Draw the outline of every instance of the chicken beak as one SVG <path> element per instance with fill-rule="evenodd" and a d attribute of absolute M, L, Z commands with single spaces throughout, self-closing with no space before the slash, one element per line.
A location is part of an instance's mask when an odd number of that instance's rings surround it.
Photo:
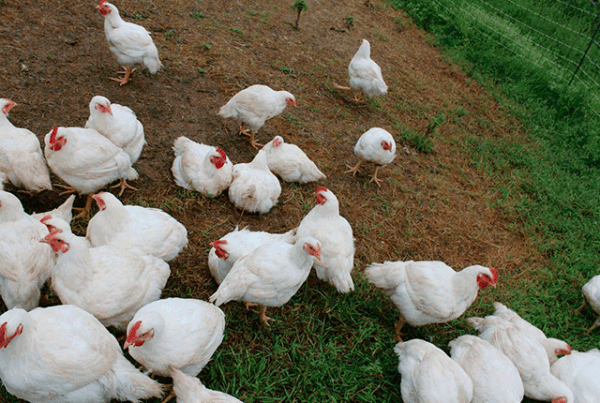
<path fill-rule="evenodd" d="M 130 346 L 134 344 L 127 341 L 124 344 L 123 348 L 124 350 L 128 348 Z"/>
<path fill-rule="evenodd" d="M 40 239 L 40 241 L 38 242 L 43 243 L 50 244 L 50 241 L 44 237 L 45 238 Z"/>

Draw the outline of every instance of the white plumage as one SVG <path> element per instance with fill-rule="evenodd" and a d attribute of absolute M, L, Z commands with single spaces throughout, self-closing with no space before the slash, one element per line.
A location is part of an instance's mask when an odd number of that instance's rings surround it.
<path fill-rule="evenodd" d="M 101 96 L 94 96 L 89 104 L 90 116 L 84 127 L 97 130 L 101 134 L 107 138 L 118 147 L 124 151 L 130 156 L 132 164 L 137 161 L 141 153 L 145 143 L 144 128 L 134 112 L 129 108 L 118 104 L 112 103 L 106 98 Z"/>
<path fill-rule="evenodd" d="M 378 186 L 380 186 L 381 180 L 377 178 L 378 169 L 392 162 L 396 155 L 396 145 L 393 136 L 384 129 L 375 127 L 368 130 L 360 137 L 355 146 L 353 153 L 361 159 L 355 166 L 346 172 L 356 174 L 362 162 L 365 161 L 376 164 L 377 166 L 371 181 L 375 181 Z"/>
<path fill-rule="evenodd" d="M 414 339 L 409 341 L 399 343 L 393 348 L 399 358 L 398 370 L 401 375 L 401 393 L 403 402 L 418 403 L 470 403 L 473 396 L 473 382 L 461 367 L 447 356 L 443 351 L 432 344 L 419 339 Z"/>
<path fill-rule="evenodd" d="M 195 190 L 209 197 L 215 197 L 220 195 L 224 190 L 228 188 L 232 181 L 232 177 L 233 165 L 222 149 L 203 144 L 197 143 L 181 135 L 174 143 L 175 159 L 172 166 L 172 171 L 177 185 L 186 189 Z"/>
<path fill-rule="evenodd" d="M 30 216 L 36 220 L 40 220 L 44 217 L 49 215 L 53 217 L 57 217 L 63 220 L 68 224 L 72 221 L 72 214 L 73 204 L 75 200 L 75 195 L 71 195 L 58 207 L 50 211 L 41 213 L 35 213 Z"/>
<path fill-rule="evenodd" d="M 106 38 L 109 45 L 110 49 L 117 58 L 118 62 L 126 68 L 124 79 L 114 79 L 122 84 L 126 84 L 135 64 L 141 64 L 149 70 L 151 74 L 155 74 L 162 66 L 159 58 L 158 51 L 148 31 L 142 26 L 124 21 L 120 16 L 117 7 L 109 3 L 103 0 L 97 6 L 106 19 L 104 25 Z"/>
<path fill-rule="evenodd" d="M 101 192 L 93 196 L 100 210 L 88 223 L 86 237 L 93 247 L 108 245 L 142 255 L 152 255 L 165 261 L 169 261 L 175 258 L 188 243 L 187 231 L 185 227 L 174 218 L 160 209 L 131 205 L 123 205 L 117 197 L 108 192 Z"/>
<path fill-rule="evenodd" d="M 277 136 L 262 148 L 267 154 L 267 162 L 270 170 L 287 182 L 294 182 L 305 183 L 317 181 L 326 177 L 318 168 L 299 147 L 293 144 L 285 143 L 281 136 Z"/>
<path fill-rule="evenodd" d="M 554 403 L 574 403 L 573 393 L 567 386 L 550 373 L 550 366 L 546 352 L 541 345 L 511 323 L 496 316 L 488 316 L 484 318 L 468 318 L 467 322 L 480 332 L 479 336 L 504 353 L 513 363 L 518 370 L 523 382 L 525 396 L 532 399 L 543 401 L 550 401 Z"/>
<path fill-rule="evenodd" d="M 522 401 L 524 394 L 524 387 L 518 371 L 510 359 L 499 350 L 483 339 L 470 335 L 464 335 L 450 342 L 451 358 L 460 365 L 473 381 L 473 398 L 472 403 L 518 403 Z"/>
<path fill-rule="evenodd" d="M 444 323 L 460 317 L 476 298 L 480 288 L 484 288 L 489 285 L 496 286 L 497 278 L 497 273 L 495 269 L 477 265 L 469 266 L 460 271 L 456 272 L 444 263 L 437 261 L 400 261 L 392 262 L 388 261 L 383 263 L 374 263 L 365 269 L 365 274 L 370 282 L 383 289 L 390 297 L 400 312 L 400 316 L 396 329 L 396 338 L 400 338 L 399 334 L 404 321 L 413 326 L 421 326 L 433 323 Z"/>
<path fill-rule="evenodd" d="M 208 362 L 222 341 L 225 327 L 225 316 L 221 309 L 207 302 L 195 299 L 169 298 L 152 302 L 141 308 L 135 315 L 127 327 L 127 338 L 123 349 L 129 348 L 129 354 L 152 373 L 161 376 L 169 376 L 169 366 L 179 369 L 186 374 L 196 376 Z"/>
<path fill-rule="evenodd" d="M 297 238 L 309 236 L 313 237 L 321 242 L 322 252 L 320 260 L 314 259 L 314 265 L 318 278 L 330 283 L 340 292 L 345 293 L 355 290 L 351 274 L 353 267 L 355 249 L 352 228 L 346 219 L 339 214 L 339 203 L 337 197 L 327 188 L 321 187 L 315 192 L 318 204 L 305 216 L 298 227 Z"/>
<path fill-rule="evenodd" d="M 173 390 L 177 398 L 177 403 L 243 403 L 235 397 L 219 391 L 215 391 L 207 388 L 202 384 L 198 378 L 190 376 L 175 368 L 170 367 L 170 375 L 173 379 Z"/>
<path fill-rule="evenodd" d="M 92 315 L 77 307 L 69 305 L 33 309 L 30 313 L 17 308 L 5 312 L 0 318 L 0 351 L 0 378 L 9 393 L 33 403 L 108 403 L 113 399 L 130 401 L 137 403 L 143 399 L 162 397 L 162 389 L 160 384 L 138 371 L 124 356 L 116 339 Z"/>
<path fill-rule="evenodd" d="M 264 214 L 269 212 L 272 207 L 277 204 L 278 199 L 281 193 L 281 186 L 278 179 L 269 169 L 267 162 L 265 151 L 260 150 L 251 163 L 242 163 L 234 165 L 233 170 L 233 178 L 228 191 L 230 201 L 238 208 L 252 213 L 256 212 Z"/>
<path fill-rule="evenodd" d="M 260 318 L 265 324 L 270 319 L 265 314 L 265 307 L 278 307 L 288 302 L 306 280 L 309 274 L 312 263 L 311 255 L 320 258 L 321 246 L 316 239 L 309 237 L 299 238 L 294 245 L 280 241 L 276 241 L 260 246 L 247 255 L 236 261 L 230 271 L 214 294 L 210 296 L 210 302 L 214 302 L 218 306 L 233 300 L 239 300 L 260 305 Z"/>
<path fill-rule="evenodd" d="M 36 219 L 25 213 L 19 199 L 10 193 L 0 190 L 0 294 L 8 308 L 19 307 L 29 311 L 38 306 L 40 297 L 40 290 L 44 283 L 50 277 L 50 267 L 53 261 L 53 254 L 50 247 L 39 242 L 39 240 L 48 234 L 47 228 Z"/>
<path fill-rule="evenodd" d="M 254 135 L 265 123 L 269 119 L 278 115 L 284 110 L 287 105 L 296 105 L 295 97 L 290 93 L 286 91 L 274 91 L 270 87 L 263 85 L 252 85 L 233 96 L 224 106 L 220 108 L 219 115 L 225 118 L 232 118 L 242 122 L 242 126 L 239 132 L 251 136 L 251 143 L 255 147 Z M 250 133 L 246 132 L 243 128 L 244 124 L 249 127 Z"/>
<path fill-rule="evenodd" d="M 21 128 L 17 128 L 8 120 L 7 115 L 12 108 L 17 104 L 13 101 L 2 98 L 0 101 L 0 171 L 2 171 L 14 186 L 31 190 L 35 190 L 52 189 L 47 165 L 41 150 L 40 142 L 36 135 L 27 129 Z M 2 190 L 3 175 L 0 174 L 0 190 Z"/>
<path fill-rule="evenodd" d="M 599 317 L 597 318 L 595 322 L 588 331 L 588 335 L 594 329 L 600 325 L 600 275 L 597 275 L 588 281 L 582 288 L 582 292 L 586 302 L 593 310 Z"/>
<path fill-rule="evenodd" d="M 208 264 L 211 274 L 217 283 L 220 284 L 229 272 L 234 263 L 242 257 L 248 254 L 258 247 L 265 244 L 276 241 L 280 241 L 292 244 L 296 242 L 296 228 L 283 234 L 274 234 L 262 231 L 251 231 L 245 228 L 239 231 L 237 226 L 234 231 L 227 234 L 216 241 L 212 242 L 208 257 Z"/>
<path fill-rule="evenodd" d="M 585 352 L 572 351 L 570 355 L 560 358 L 551 368 L 551 373 L 563 382 L 570 388 L 574 395 L 576 403 L 600 403 L 600 352 L 596 349 Z"/>
<path fill-rule="evenodd" d="M 558 355 L 570 354 L 571 348 L 567 343 L 561 340 L 553 338 L 547 338 L 543 331 L 542 331 L 527 321 L 521 318 L 518 314 L 501 303 L 497 302 L 494 302 L 495 311 L 493 315 L 509 321 L 520 330 L 526 333 L 531 338 L 539 342 L 547 353 L 550 366 L 558 359 Z"/>
<path fill-rule="evenodd" d="M 58 255 L 52 271 L 52 287 L 63 304 L 70 304 L 81 307 L 96 317 L 104 325 L 124 329 L 137 311 L 145 305 L 158 299 L 170 275 L 169 265 L 162 260 L 150 255 L 142 255 L 109 246 L 89 247 L 86 239 L 57 228 L 43 239 Z"/>
<path fill-rule="evenodd" d="M 4 190 L 4 183 L 7 182 L 8 179 L 5 173 L 1 171 L 0 172 L 0 190 Z"/>
<path fill-rule="evenodd" d="M 374 97 L 386 94 L 388 88 L 383 79 L 380 67 L 370 57 L 370 43 L 365 39 L 363 39 L 359 48 L 353 57 L 348 67 L 350 88 L 340 86 L 336 84 L 335 86 L 340 89 L 351 89 L 361 91 L 366 97 Z"/>

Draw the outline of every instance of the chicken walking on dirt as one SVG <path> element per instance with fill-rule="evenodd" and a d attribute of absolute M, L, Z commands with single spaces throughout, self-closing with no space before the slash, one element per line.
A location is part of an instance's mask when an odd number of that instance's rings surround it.
<path fill-rule="evenodd" d="M 374 182 L 380 187 L 383 180 L 377 178 L 378 169 L 390 163 L 395 159 L 396 153 L 396 145 L 393 136 L 385 130 L 380 128 L 371 128 L 360 137 L 355 146 L 353 153 L 361 159 L 355 166 L 344 172 L 356 175 L 360 166 L 363 161 L 371 162 L 377 165 L 376 169 L 370 182 Z"/>

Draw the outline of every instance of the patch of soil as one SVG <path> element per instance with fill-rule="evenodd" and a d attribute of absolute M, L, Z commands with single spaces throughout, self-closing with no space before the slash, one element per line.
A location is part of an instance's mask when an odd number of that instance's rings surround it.
<path fill-rule="evenodd" d="M 131 184 L 140 190 L 124 192 L 122 202 L 161 208 L 182 222 L 189 231 L 189 246 L 172 264 L 172 275 L 163 296 L 187 296 L 206 300 L 216 288 L 207 268 L 208 243 L 239 227 L 278 232 L 295 227 L 315 203 L 314 190 L 324 185 L 339 197 L 341 214 L 352 224 L 356 241 L 356 277 L 370 262 L 389 260 L 441 260 L 458 269 L 475 263 L 499 268 L 501 278 L 510 271 L 520 271 L 525 263 L 541 259 L 522 233 L 507 229 L 509 219 L 491 206 L 498 195 L 491 190 L 492 180 L 476 169 L 460 148 L 465 133 L 494 137 L 511 136 L 521 132 L 518 122 L 506 116 L 500 105 L 460 69 L 446 62 L 438 50 L 429 44 L 428 36 L 401 12 L 379 2 L 313 0 L 301 17 L 299 31 L 289 26 L 296 16 L 290 2 L 272 1 L 176 0 L 165 2 L 121 0 L 115 3 L 125 20 L 144 25 L 152 34 L 165 67 L 155 75 L 138 71 L 130 84 L 122 87 L 110 80 L 120 68 L 105 41 L 102 16 L 92 2 L 61 2 L 42 0 L 0 0 L 0 38 L 4 45 L 0 52 L 0 95 L 18 102 L 9 117 L 16 126 L 29 128 L 42 139 L 54 126 L 83 126 L 89 116 L 88 103 L 93 96 L 100 95 L 134 110 L 145 127 L 147 144 L 135 166 L 141 178 Z M 177 187 L 172 177 L 173 142 L 179 135 L 223 148 L 234 163 L 251 161 L 256 152 L 244 137 L 237 134 L 238 124 L 216 116 L 219 109 L 239 90 L 256 83 L 293 92 L 299 104 L 267 122 L 256 137 L 263 144 L 278 134 L 303 149 L 328 177 L 309 185 L 285 184 L 278 205 L 265 215 L 247 214 L 234 208 L 225 194 L 213 200 Z M 352 95 L 335 89 L 331 82 L 347 85 L 347 65 L 364 37 L 371 42 L 371 57 L 380 65 L 390 93 L 363 105 L 355 102 Z M 385 181 L 380 188 L 369 182 L 374 166 L 364 165 L 356 178 L 343 172 L 357 161 L 352 148 L 361 134 L 375 125 L 393 133 L 399 148 L 397 159 L 378 173 Z M 433 152 L 422 155 L 401 139 L 404 132 L 425 133 L 432 118 L 445 114 L 446 121 L 432 137 Z M 67 198 L 54 190 L 35 195 L 16 193 L 28 212 L 51 210 Z M 85 220 L 73 223 L 74 233 L 85 234 Z M 59 303 L 56 297 L 47 294 L 51 304 Z M 330 287 L 312 279 L 314 287 Z M 86 198 L 78 197 L 75 205 L 82 206 Z M 224 342 L 235 344 L 234 337 Z"/>

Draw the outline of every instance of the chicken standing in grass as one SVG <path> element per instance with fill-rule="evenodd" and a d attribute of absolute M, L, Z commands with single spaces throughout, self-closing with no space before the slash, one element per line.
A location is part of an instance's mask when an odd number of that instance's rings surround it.
<path fill-rule="evenodd" d="M 108 403 L 114 399 L 139 403 L 142 399 L 159 398 L 163 395 L 161 385 L 136 369 L 125 357 L 117 341 L 97 319 L 83 309 L 70 305 L 34 309 L 30 313 L 17 308 L 8 311 L 0 316 L 0 378 L 7 391 L 19 398 L 34 403 Z"/>
<path fill-rule="evenodd" d="M 539 329 L 527 321 L 523 319 L 514 311 L 510 309 L 500 302 L 494 302 L 495 311 L 493 315 L 506 320 L 510 322 L 519 329 L 529 335 L 534 340 L 538 341 L 543 346 L 547 353 L 550 366 L 557 360 L 559 355 L 567 355 L 571 353 L 571 347 L 564 341 L 554 338 L 548 338 L 543 331 Z"/>
<path fill-rule="evenodd" d="M 579 312 L 584 308 L 587 303 L 590 306 L 594 312 L 598 317 L 592 326 L 588 329 L 587 334 L 590 334 L 596 327 L 600 326 L 600 275 L 597 275 L 588 281 L 582 288 L 582 292 L 584 297 L 584 301 L 583 305 L 576 310 Z"/>
<path fill-rule="evenodd" d="M 211 247 L 208 257 L 208 264 L 211 274 L 217 283 L 220 284 L 229 272 L 235 262 L 258 247 L 265 244 L 276 241 L 281 241 L 292 244 L 296 242 L 296 229 L 280 234 L 274 234 L 262 231 L 251 231 L 245 228 L 239 231 L 237 226 L 234 231 L 227 234 L 218 240 L 211 242 Z"/>
<path fill-rule="evenodd" d="M 181 135 L 174 143 L 175 158 L 172 165 L 172 172 L 177 185 L 186 189 L 195 190 L 209 197 L 214 197 L 218 196 L 231 185 L 232 179 L 233 166 L 223 149 L 195 142 Z"/>
<path fill-rule="evenodd" d="M 370 182 L 375 182 L 379 187 L 383 181 L 377 177 L 378 170 L 382 167 L 392 162 L 396 155 L 396 145 L 393 136 L 385 130 L 380 128 L 371 128 L 360 137 L 355 146 L 353 153 L 361 159 L 357 164 L 346 172 L 356 174 L 360 166 L 363 161 L 371 162 L 377 165 L 376 169 Z"/>
<path fill-rule="evenodd" d="M 276 205 L 282 189 L 278 179 L 269 169 L 267 162 L 265 151 L 260 150 L 253 160 L 249 163 L 242 163 L 234 165 L 232 175 L 233 179 L 229 187 L 228 195 L 231 202 L 238 208 L 253 213 L 267 214 L 272 207 Z"/>
<path fill-rule="evenodd" d="M 346 90 L 355 90 L 359 91 L 368 97 L 374 97 L 386 94 L 388 88 L 383 79 L 380 67 L 370 57 L 370 43 L 365 39 L 363 39 L 359 48 L 353 57 L 349 65 L 348 70 L 350 78 L 350 88 L 334 83 L 335 88 Z"/>
<path fill-rule="evenodd" d="M 262 148 L 267 154 L 267 162 L 270 170 L 287 182 L 292 182 L 305 183 L 317 181 L 326 177 L 300 148 L 293 144 L 285 143 L 281 136 L 277 136 Z"/>
<path fill-rule="evenodd" d="M 220 108 L 219 115 L 225 118 L 233 118 L 242 122 L 239 133 L 250 136 L 252 146 L 256 148 L 256 146 L 261 144 L 255 142 L 255 133 L 264 125 L 267 120 L 280 114 L 285 109 L 287 105 L 296 105 L 296 101 L 294 95 L 286 91 L 274 91 L 270 87 L 263 85 L 252 85 L 233 96 L 224 106 Z M 250 131 L 244 129 L 244 125 L 248 126 Z"/>
<path fill-rule="evenodd" d="M 0 98 L 0 169 L 3 173 L 0 179 L 0 190 L 2 190 L 2 179 L 7 177 L 14 186 L 27 189 L 32 191 L 51 190 L 52 186 L 49 175 L 49 171 L 42 153 L 40 143 L 36 135 L 27 129 L 21 128 L 17 128 L 8 120 L 7 116 L 10 110 L 17 104 L 12 100 Z"/>
<path fill-rule="evenodd" d="M 352 228 L 346 219 L 339 214 L 339 201 L 333 193 L 324 186 L 316 190 L 317 205 L 303 218 L 297 230 L 297 238 L 308 236 L 316 238 L 320 243 L 322 248 L 321 257 L 317 259 L 313 259 L 315 268 L 318 278 L 330 283 L 341 293 L 346 293 L 355 289 L 351 274 L 354 264 L 354 257 L 355 249 Z"/>
<path fill-rule="evenodd" d="M 313 262 L 312 257 L 321 258 L 321 245 L 316 239 L 309 237 L 299 238 L 294 245 L 279 240 L 259 247 L 235 263 L 215 293 L 210 296 L 210 301 L 219 306 L 232 300 L 239 300 L 260 306 L 258 314 L 261 321 L 268 326 L 268 321 L 273 320 L 265 315 L 266 307 L 278 307 L 288 302 L 307 279 Z"/>
<path fill-rule="evenodd" d="M 365 274 L 370 282 L 383 289 L 390 297 L 400 312 L 400 316 L 396 325 L 396 339 L 400 340 L 401 332 L 404 322 L 414 326 L 421 326 L 433 323 L 444 323 L 460 317 L 475 300 L 480 289 L 484 289 L 490 285 L 496 287 L 498 274 L 495 269 L 477 265 L 469 266 L 457 272 L 443 262 L 435 261 L 400 261 L 392 262 L 388 261 L 383 263 L 374 263 L 365 269 Z"/>
<path fill-rule="evenodd" d="M 225 316 L 221 309 L 207 302 L 195 299 L 168 298 L 152 302 L 139 309 L 127 327 L 127 336 L 123 349 L 129 349 L 129 354 L 152 373 L 161 376 L 169 376 L 169 366 L 179 369 L 186 374 L 196 376 L 205 366 L 223 340 L 225 325 Z"/>
<path fill-rule="evenodd" d="M 192 377 L 173 367 L 169 367 L 170 375 L 173 380 L 173 390 L 177 398 L 177 403 L 244 403 L 234 397 L 220 391 L 216 391 L 206 388 L 197 377 Z"/>
<path fill-rule="evenodd" d="M 401 393 L 403 402 L 418 403 L 470 403 L 473 396 L 473 382 L 461 367 L 447 356 L 442 350 L 432 344 L 420 339 L 414 339 L 409 341 L 398 343 L 394 349 L 399 358 L 398 370 L 401 375 Z"/>
<path fill-rule="evenodd" d="M 79 217 L 88 217 L 92 201 L 91 195 L 100 189 L 118 179 L 138 179 L 138 173 L 132 166 L 131 158 L 128 154 L 94 129 L 56 127 L 45 136 L 45 156 L 52 171 L 70 186 L 72 190 L 88 196 L 85 207 Z M 121 189 L 120 196 L 126 187 L 133 188 L 122 181 L 120 185 Z"/>
<path fill-rule="evenodd" d="M 108 245 L 142 255 L 152 255 L 165 261 L 169 261 L 175 258 L 188 243 L 187 231 L 184 225 L 171 216 L 160 209 L 131 205 L 123 205 L 119 199 L 109 192 L 100 192 L 92 197 L 96 202 L 100 211 L 90 219 L 87 228 L 86 237 L 94 247 Z"/>
<path fill-rule="evenodd" d="M 148 31 L 142 26 L 124 21 L 120 16 L 117 7 L 109 3 L 105 0 L 101 0 L 97 7 L 105 18 L 104 28 L 107 41 L 111 50 L 125 70 L 123 78 L 111 78 L 111 80 L 117 81 L 121 86 L 129 82 L 131 73 L 136 70 L 132 67 L 136 64 L 141 64 L 149 70 L 151 74 L 155 74 L 162 66 L 159 58 L 158 51 Z"/>

